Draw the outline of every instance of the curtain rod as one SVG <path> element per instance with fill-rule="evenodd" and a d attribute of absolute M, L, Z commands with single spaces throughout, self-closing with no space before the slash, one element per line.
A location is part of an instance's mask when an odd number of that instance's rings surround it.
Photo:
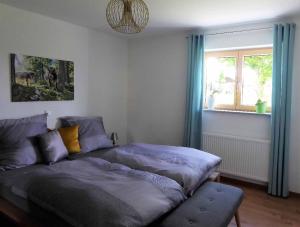
<path fill-rule="evenodd" d="M 236 33 L 249 32 L 254 31 L 269 30 L 273 28 L 273 27 L 270 26 L 270 27 L 257 28 L 253 29 L 246 29 L 234 31 L 218 32 L 214 33 L 210 33 L 206 34 L 204 32 L 204 36 L 211 36 L 218 35 L 229 34 Z"/>
<path fill-rule="evenodd" d="M 231 34 L 238 33 L 247 32 L 256 31 L 269 30 L 274 28 L 271 26 L 268 27 L 259 28 L 249 29 L 245 29 L 241 30 L 231 31 L 220 32 L 203 34 L 205 36 L 211 36 L 220 35 Z M 187 37 L 188 39 L 188 36 Z"/>

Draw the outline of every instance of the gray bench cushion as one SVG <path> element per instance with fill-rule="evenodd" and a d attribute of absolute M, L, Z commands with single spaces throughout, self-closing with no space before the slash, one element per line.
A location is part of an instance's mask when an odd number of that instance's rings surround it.
<path fill-rule="evenodd" d="M 207 182 L 197 190 L 195 194 L 166 217 L 158 223 L 155 223 L 154 226 L 159 227 L 223 227 L 228 226 L 242 201 L 243 197 L 243 191 L 240 189 L 235 187 L 213 182 Z"/>

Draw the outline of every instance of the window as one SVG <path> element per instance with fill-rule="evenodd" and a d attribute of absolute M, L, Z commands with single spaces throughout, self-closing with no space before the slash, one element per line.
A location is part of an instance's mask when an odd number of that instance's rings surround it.
<path fill-rule="evenodd" d="M 214 108 L 218 109 L 242 111 L 255 111 L 255 106 L 258 100 L 268 103 L 267 104 L 269 112 L 271 108 L 272 86 L 272 67 L 273 63 L 272 48 L 265 48 L 263 49 L 257 49 L 241 50 L 217 52 L 207 52 L 206 55 L 205 70 L 206 86 L 205 103 L 208 108 L 211 103 L 210 99 L 214 99 Z"/>

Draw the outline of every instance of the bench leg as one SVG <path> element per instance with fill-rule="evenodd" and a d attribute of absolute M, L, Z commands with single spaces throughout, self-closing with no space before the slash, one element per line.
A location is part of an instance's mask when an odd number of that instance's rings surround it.
<path fill-rule="evenodd" d="M 235 214 L 235 219 L 237 227 L 241 227 L 240 218 L 238 209 Z"/>

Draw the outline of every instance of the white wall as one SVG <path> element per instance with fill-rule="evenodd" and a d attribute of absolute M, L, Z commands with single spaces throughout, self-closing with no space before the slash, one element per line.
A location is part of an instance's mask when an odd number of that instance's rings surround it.
<path fill-rule="evenodd" d="M 128 50 L 127 41 L 125 40 L 107 35 L 100 35 L 96 32 L 90 32 L 89 43 L 89 77 L 88 81 L 89 85 L 88 93 L 89 101 L 88 111 L 89 115 L 98 115 L 103 116 L 105 126 L 108 132 L 118 132 L 120 141 L 119 142 L 123 144 L 127 142 L 127 85 L 128 77 L 127 79 L 128 69 Z"/>
<path fill-rule="evenodd" d="M 155 143 L 162 143 L 178 145 L 182 143 L 184 122 L 186 89 L 186 57 L 187 51 L 185 33 L 181 33 L 155 37 L 153 37 L 129 41 L 129 87 L 128 122 L 129 138 L 134 141 L 141 141 Z M 270 139 L 270 116 L 248 114 L 212 112 L 208 111 L 203 114 L 203 131 L 209 133 L 214 133 L 232 135 L 262 139 Z M 236 46 L 229 42 L 230 38 L 226 35 L 220 35 L 217 40 L 215 36 L 207 37 L 208 49 L 221 49 L 238 47 L 243 46 L 241 35 L 235 42 Z M 272 42 L 272 31 L 264 32 L 263 38 L 260 42 L 256 42 L 256 46 L 261 45 L 270 45 Z M 254 45 L 247 41 L 249 47 Z"/>
<path fill-rule="evenodd" d="M 184 120 L 186 81 L 186 39 L 184 33 L 180 34 L 170 35 L 159 37 L 153 37 L 141 39 L 134 39 L 129 42 L 129 65 L 128 98 L 128 135 L 129 141 L 141 141 L 151 143 L 181 145 L 184 125 Z"/>
<path fill-rule="evenodd" d="M 299 90 L 300 80 L 300 63 L 299 65 L 300 59 L 300 16 L 292 19 L 297 25 L 296 35 L 295 42 L 295 48 L 294 63 L 293 84 L 292 107 L 292 115 L 291 119 L 292 123 L 291 126 L 291 130 L 290 153 L 290 181 L 291 189 L 296 192 L 300 193 L 300 118 L 299 120 L 300 112 L 300 94 Z"/>
<path fill-rule="evenodd" d="M 43 113 L 45 109 L 53 112 L 49 119 L 49 127 L 54 127 L 56 122 L 57 117 L 68 115 L 103 115 L 105 125 L 108 131 L 116 131 L 120 134 L 121 142 L 126 142 L 126 105 L 127 87 L 126 83 L 127 79 L 127 41 L 108 35 L 77 26 L 58 20 L 53 19 L 37 14 L 0 4 L 0 32 L 1 36 L 0 41 L 0 119 L 20 117 Z M 10 70 L 9 53 L 15 53 L 69 60 L 75 61 L 75 101 L 50 102 L 42 102 L 12 103 L 10 95 Z M 107 89 L 111 88 L 114 92 Z"/>
<path fill-rule="evenodd" d="M 218 29 L 210 29 L 205 31 L 206 36 L 205 41 L 205 45 L 207 50 L 231 49 L 235 49 L 251 47 L 270 46 L 272 45 L 272 36 L 273 38 L 272 29 L 272 24 L 268 23 L 261 24 L 244 26 L 237 26 L 228 28 Z"/>
<path fill-rule="evenodd" d="M 134 39 L 129 41 L 129 72 L 128 76 L 129 80 L 128 107 L 128 137 L 130 141 L 178 145 L 182 144 L 184 121 L 186 82 L 186 41 L 184 33 L 179 33 L 162 36 L 145 38 L 137 40 Z M 213 133 L 246 137 L 265 140 L 269 140 L 271 128 L 270 116 L 249 114 L 214 112 L 206 111 L 203 116 L 203 131 L 209 133 Z M 296 85 L 300 84 L 300 67 L 298 63 L 300 60 L 300 29 L 298 28 L 296 40 L 296 47 L 293 102 L 292 133 L 291 145 L 290 178 L 291 191 L 300 192 L 300 144 L 299 140 L 300 130 L 300 120 L 296 117 L 300 115 L 300 93 L 298 93 Z M 235 39 L 234 44 L 228 42 L 232 39 L 227 35 L 224 42 L 215 36 L 213 41 L 207 39 L 209 49 L 225 49 L 233 47 L 240 47 L 245 45 L 239 42 L 243 38 Z M 260 35 L 252 34 L 256 43 L 252 45 L 248 38 L 247 46 L 251 46 L 270 45 L 272 40 L 272 32 L 269 30 Z M 298 24 L 300 25 L 300 19 L 297 19 Z M 213 43 L 218 45 L 214 47 Z"/>

